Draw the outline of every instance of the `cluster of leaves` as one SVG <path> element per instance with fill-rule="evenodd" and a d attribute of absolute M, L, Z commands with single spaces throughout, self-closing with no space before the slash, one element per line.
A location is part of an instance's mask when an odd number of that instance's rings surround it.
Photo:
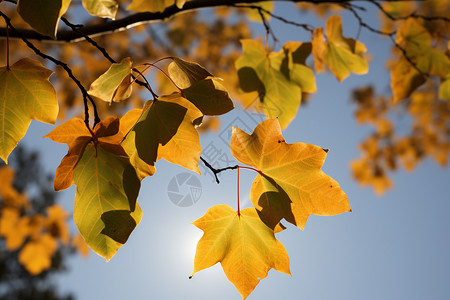
<path fill-rule="evenodd" d="M 69 216 L 60 205 L 55 205 L 56 194 L 51 187 L 45 184 L 52 180 L 52 176 L 44 174 L 37 152 L 26 151 L 22 146 L 15 150 L 9 165 L 0 166 L 0 299 L 73 299 L 71 295 L 61 295 L 50 279 L 53 274 L 66 270 L 66 258 L 75 253 L 86 255 L 88 249 L 80 234 L 73 235 L 69 234 L 67 221 Z"/>
<path fill-rule="evenodd" d="M 419 5 L 413 2 L 385 3 L 382 18 L 382 31 L 387 32 L 396 32 L 395 43 L 393 50 L 394 56 L 388 64 L 391 74 L 391 85 L 393 96 L 377 96 L 373 87 L 364 87 L 354 91 L 353 98 L 357 106 L 355 117 L 359 124 L 369 124 L 375 127 L 375 131 L 360 143 L 361 157 L 352 162 L 353 175 L 361 184 L 372 186 L 379 195 L 394 185 L 388 173 L 402 167 L 408 171 L 412 171 L 418 163 L 428 157 L 432 158 L 441 166 L 447 166 L 450 149 L 450 100 L 449 96 L 450 56 L 449 39 L 450 23 L 438 16 L 448 16 L 450 12 L 450 4 L 445 1 L 427 1 Z M 406 134 L 398 133 L 396 122 L 399 113 L 411 117 L 410 131 Z M 420 15 L 430 17 L 417 17 Z"/>
<path fill-rule="evenodd" d="M 50 268 L 52 256 L 54 256 L 58 247 L 58 242 L 66 246 L 70 243 L 73 245 L 79 245 L 86 255 L 88 253 L 83 248 L 83 243 L 79 234 L 71 238 L 66 221 L 69 216 L 67 212 L 59 205 L 52 205 L 47 207 L 45 215 L 38 213 L 33 213 L 31 209 L 31 205 L 26 195 L 17 191 L 13 185 L 14 179 L 14 170 L 8 166 L 4 165 L 0 167 L 0 196 L 2 200 L 0 208 L 0 235 L 5 241 L 6 248 L 10 251 L 18 251 L 18 261 L 31 274 L 36 275 Z"/>
<path fill-rule="evenodd" d="M 254 207 L 244 209 L 236 211 L 227 205 L 215 206 L 193 224 L 205 232 L 197 247 L 193 274 L 220 262 L 228 278 L 236 287 L 243 298 L 247 297 L 271 268 L 290 274 L 287 252 L 274 235 L 284 229 L 282 219 L 302 229 L 310 215 L 334 215 L 351 210 L 347 197 L 336 181 L 320 170 L 328 151 L 317 146 L 301 143 L 287 144 L 281 132 L 294 118 L 304 96 L 316 92 L 315 74 L 328 69 L 341 82 L 351 74 L 364 74 L 369 71 L 365 44 L 343 35 L 342 20 L 337 14 L 326 19 L 325 27 L 311 28 L 303 24 L 296 24 L 311 32 L 311 40 L 285 43 L 278 52 L 257 40 L 238 38 L 250 35 L 248 29 L 239 37 L 219 19 L 210 32 L 221 33 L 216 37 L 195 42 L 207 26 L 191 13 L 167 25 L 167 35 L 177 48 L 168 51 L 153 63 L 140 62 L 160 53 L 145 46 L 142 56 L 131 53 L 130 45 L 118 44 L 116 57 L 126 57 L 117 63 L 95 42 L 84 36 L 95 47 L 77 54 L 85 63 L 72 70 L 65 63 L 43 54 L 27 43 L 36 53 L 60 65 L 83 93 L 85 119 L 71 118 L 45 136 L 56 142 L 68 144 L 69 150 L 56 171 L 54 187 L 57 191 L 76 185 L 74 221 L 88 246 L 107 260 L 111 259 L 129 237 L 142 218 L 142 211 L 137 202 L 141 181 L 156 172 L 155 163 L 161 158 L 198 173 L 201 150 L 198 129 L 204 118 L 222 115 L 235 108 L 229 94 L 238 94 L 244 107 L 252 107 L 264 112 L 268 119 L 260 123 L 250 135 L 235 127 L 230 145 L 233 156 L 246 166 L 232 167 L 252 169 L 258 173 L 252 185 L 250 197 Z M 446 161 L 448 150 L 448 122 L 439 122 L 439 118 L 448 118 L 436 96 L 448 101 L 449 71 L 448 37 L 433 25 L 436 20 L 410 14 L 405 17 L 391 17 L 395 10 L 375 3 L 383 13 L 394 21 L 395 33 L 379 31 L 360 21 L 360 25 L 372 31 L 393 38 L 397 59 L 391 66 L 393 103 L 409 97 L 417 103 L 429 102 L 429 111 L 426 116 L 411 104 L 410 113 L 420 116 L 414 134 L 421 129 L 429 143 L 423 148 L 432 149 L 436 140 L 447 146 L 437 154 L 430 149 L 424 152 Z M 10 153 L 25 134 L 32 119 L 55 124 L 59 109 L 55 89 L 48 79 L 53 73 L 36 60 L 21 58 L 17 62 L 0 68 L 0 100 L 4 107 L 1 122 L 0 157 L 6 161 Z M 395 139 L 387 113 L 388 101 L 374 100 L 371 89 L 356 93 L 358 121 L 375 123 L 378 133 L 361 148 L 367 152 L 362 161 L 353 163 L 356 178 L 363 184 L 371 184 L 380 192 L 390 185 L 383 168 L 394 169 L 397 157 L 409 163 L 420 156 L 420 152 L 411 153 L 410 148 L 423 140 L 397 139 L 395 146 L 390 142 Z M 17 4 L 17 13 L 33 30 L 55 39 L 59 21 L 69 8 L 70 0 L 43 2 L 20 0 Z M 6 212 L 2 232 L 10 245 L 16 237 L 20 246 L 27 236 L 36 250 L 50 223 L 67 217 L 55 208 L 38 222 L 22 221 L 18 214 Z M 172 11 L 176 12 L 194 1 L 167 0 L 163 1 L 133 0 L 126 9 L 156 15 Z M 102 1 L 82 0 L 83 7 L 93 16 L 114 19 L 122 14 L 120 1 L 108 0 Z M 261 18 L 267 33 L 277 41 L 266 20 L 272 16 L 273 4 L 260 6 L 238 5 L 238 11 L 253 9 L 248 19 Z M 225 60 L 227 65 L 220 73 L 172 54 L 177 51 L 201 57 L 193 61 L 216 65 Z M 96 76 L 87 92 L 72 73 L 84 67 Z M 89 63 L 88 51 L 94 51 L 108 59 L 110 65 L 93 70 Z M 120 102 L 142 107 L 130 110 L 120 118 L 111 115 Z M 144 102 L 130 87 L 137 84 L 144 86 L 153 98 Z M 154 90 L 144 74 L 152 69 L 157 69 L 158 94 Z M 40 272 L 47 266 L 23 259 L 31 272 Z M 77 61 L 73 51 L 63 46 L 60 58 Z M 244 52 L 240 55 L 232 49 L 225 56 L 223 48 L 230 43 L 237 47 L 241 44 Z M 95 118 L 93 127 L 89 126 L 88 99 L 93 105 Z M 99 121 L 95 103 L 105 103 L 100 110 L 109 116 Z M 14 231 L 20 222 L 31 224 L 19 233 Z M 340 6 L 354 13 L 359 18 L 354 6 L 344 3 Z M 216 16 L 229 17 L 228 9 L 216 10 Z M 423 126 L 427 120 L 434 122 L 431 129 Z M 307 61 L 312 56 L 315 73 Z M 79 27 L 66 22 L 76 33 Z M 242 28 L 244 23 L 239 21 L 232 26 Z M 116 41 L 107 42 L 101 38 L 111 49 Z M 437 90 L 433 85 L 429 80 L 439 81 Z M 231 82 L 230 93 L 223 83 Z M 50 241 L 46 240 L 47 249 L 53 249 Z M 432 94 L 423 94 L 429 85 Z M 170 60 L 166 70 L 161 64 Z"/>

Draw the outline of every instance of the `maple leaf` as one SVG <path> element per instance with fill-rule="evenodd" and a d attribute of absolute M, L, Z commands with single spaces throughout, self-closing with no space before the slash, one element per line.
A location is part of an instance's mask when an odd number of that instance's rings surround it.
<path fill-rule="evenodd" d="M 283 245 L 275 238 L 273 230 L 264 224 L 259 217 L 257 211 L 253 208 L 247 208 L 240 211 L 240 217 L 229 205 L 217 205 L 208 209 L 205 215 L 192 224 L 205 232 L 198 243 L 196 250 L 193 275 L 197 272 L 210 267 L 220 262 L 227 277 L 234 285 L 244 300 L 252 292 L 260 280 L 264 279 L 271 268 L 290 275 L 288 255 Z"/>
<path fill-rule="evenodd" d="M 171 78 L 178 87 L 182 89 L 181 95 L 191 102 L 205 115 L 219 115 L 227 113 L 234 108 L 233 103 L 225 87 L 222 83 L 222 79 L 215 77 L 203 67 L 197 63 L 189 62 L 179 58 L 173 57 L 173 62 L 169 64 L 168 71 Z"/>
<path fill-rule="evenodd" d="M 32 0 L 19 0 L 17 4 L 17 10 L 22 18 L 35 30 L 45 35 L 56 38 L 57 27 L 61 16 L 65 13 L 69 6 L 71 0 L 42 0 L 38 1 Z"/>
<path fill-rule="evenodd" d="M 8 68 L 0 66 L 0 133 L 1 137 L 0 142 L 0 157 L 6 162 L 9 155 L 26 133 L 29 125 L 32 119 L 46 123 L 55 124 L 59 109 L 55 91 L 48 79 L 53 72 L 45 68 L 38 62 L 25 57 Z"/>
<path fill-rule="evenodd" d="M 89 247 L 108 261 L 126 241 L 133 230 L 142 219 L 142 211 L 136 201 L 140 186 L 140 181 L 127 156 L 118 155 L 111 152 L 101 142 L 96 146 L 89 142 L 74 169 L 73 180 L 77 187 L 75 198 L 74 221 Z M 113 219 L 109 216 L 119 216 Z"/>
<path fill-rule="evenodd" d="M 335 15 L 327 19 L 325 31 L 329 41 L 325 41 L 323 33 L 323 28 L 318 28 L 314 30 L 312 42 L 312 50 L 316 72 L 321 72 L 327 66 L 339 81 L 343 81 L 352 72 L 356 74 L 366 74 L 368 71 L 368 64 L 367 59 L 362 55 L 367 51 L 364 44 L 354 39 L 344 37 L 342 34 L 342 20 L 340 16 Z"/>
<path fill-rule="evenodd" d="M 282 135 L 278 119 L 272 119 L 261 122 L 250 135 L 237 128 L 233 128 L 233 134 L 231 140 L 231 152 L 236 159 L 245 164 L 255 167 L 260 171 L 252 185 L 250 197 L 253 204 L 260 212 L 263 219 L 267 225 L 273 228 L 283 218 L 289 222 L 303 229 L 310 214 L 321 215 L 334 215 L 351 211 L 347 196 L 341 189 L 336 181 L 327 175 L 320 169 L 325 159 L 327 151 L 317 146 L 304 143 L 287 144 Z"/>
<path fill-rule="evenodd" d="M 186 1 L 187 0 L 133 0 L 127 8 L 127 10 L 131 10 L 137 12 L 162 12 L 168 7 L 175 4 L 177 7 L 181 9 Z"/>
<path fill-rule="evenodd" d="M 115 19 L 115 15 L 116 15 L 118 9 L 118 5 L 117 1 L 113 0 L 82 0 L 82 4 L 83 6 L 90 14 L 98 17 Z"/>
<path fill-rule="evenodd" d="M 250 92 L 257 91 L 265 114 L 269 118 L 273 118 L 278 117 L 283 128 L 287 127 L 295 116 L 301 101 L 302 87 L 307 92 L 316 92 L 314 75 L 311 69 L 305 65 L 305 61 L 310 52 L 310 47 L 307 43 L 295 42 L 287 43 L 280 52 L 267 54 L 261 42 L 252 40 L 241 40 L 243 47 L 243 55 L 237 59 L 235 66 L 238 71 L 239 83 L 241 89 L 245 92 Z"/>
<path fill-rule="evenodd" d="M 135 110 L 129 116 L 125 115 L 125 121 L 129 124 L 134 123 L 128 118 L 136 118 L 139 114 L 139 118 L 129 132 L 122 144 L 130 157 L 132 163 L 142 177 L 150 171 L 149 166 L 153 166 L 156 161 L 160 159 L 164 159 L 172 163 L 177 164 L 200 174 L 198 163 L 200 157 L 201 149 L 199 136 L 195 126 L 200 124 L 203 114 L 191 103 L 185 99 L 179 94 L 174 94 L 167 96 L 162 96 L 155 100 L 148 100 L 141 113 Z"/>
<path fill-rule="evenodd" d="M 132 63 L 131 59 L 128 57 L 123 59 L 120 63 L 113 63 L 107 71 L 98 78 L 92 83 L 88 92 L 90 95 L 102 100 L 106 102 L 119 102 L 126 99 L 130 97 L 131 93 L 131 77 Z"/>

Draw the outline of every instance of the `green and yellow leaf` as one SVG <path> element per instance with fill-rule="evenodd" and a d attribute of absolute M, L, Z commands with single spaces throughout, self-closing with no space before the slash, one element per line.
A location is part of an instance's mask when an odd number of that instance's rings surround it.
<path fill-rule="evenodd" d="M 193 275 L 197 272 L 210 267 L 220 262 L 227 277 L 233 284 L 244 299 L 251 293 L 259 282 L 267 276 L 269 270 L 273 269 L 290 275 L 289 258 L 284 246 L 275 238 L 273 230 L 264 224 L 259 217 L 257 211 L 253 208 L 247 208 L 240 211 L 240 216 L 229 205 L 217 205 L 209 209 L 204 216 L 192 223 L 204 232 L 203 236 L 198 243 L 195 256 Z"/>
<path fill-rule="evenodd" d="M 298 83 L 300 79 L 299 70 L 293 60 L 292 53 L 292 48 L 276 53 L 267 54 L 261 42 L 253 40 L 242 40 L 243 50 L 242 56 L 238 58 L 235 65 L 238 73 L 240 88 L 245 92 L 250 92 L 257 91 L 259 95 L 259 101 L 265 114 L 269 118 L 278 118 L 284 129 L 294 118 L 301 102 L 301 89 Z M 294 72 L 296 80 L 290 80 L 290 77 Z M 291 68 L 289 68 L 289 59 L 291 62 Z M 292 47 L 292 45 L 287 46 Z"/>
<path fill-rule="evenodd" d="M 106 102 L 119 102 L 126 99 L 130 97 L 131 93 L 131 77 L 132 63 L 131 59 L 128 57 L 123 59 L 120 63 L 113 63 L 108 70 L 92 83 L 88 92 L 90 95 L 102 100 Z"/>
<path fill-rule="evenodd" d="M 272 119 L 261 122 L 250 135 L 237 128 L 233 128 L 233 135 L 231 139 L 231 151 L 234 157 L 242 163 L 249 165 L 261 171 L 252 185 L 250 199 L 267 225 L 273 228 L 283 218 L 287 221 L 303 229 L 310 214 L 329 216 L 351 211 L 347 196 L 342 190 L 337 182 L 321 170 L 327 151 L 317 146 L 304 143 L 287 144 L 282 136 L 281 128 L 277 119 Z"/>
<path fill-rule="evenodd" d="M 73 181 L 77 187 L 75 199 L 74 221 L 89 247 L 108 261 L 114 256 L 117 251 L 126 241 L 131 233 L 140 221 L 143 213 L 136 201 L 140 187 L 140 181 L 128 157 L 117 155 L 104 149 L 101 143 L 96 146 L 90 142 L 86 147 L 74 170 Z"/>
<path fill-rule="evenodd" d="M 368 63 L 363 54 L 367 51 L 364 44 L 354 39 L 344 37 L 342 34 L 342 20 L 340 16 L 332 16 L 327 20 L 325 30 L 328 41 L 325 41 L 322 28 L 318 28 L 314 30 L 314 35 L 312 41 L 312 50 L 316 72 L 321 72 L 327 66 L 339 81 L 342 81 L 352 73 L 359 74 L 366 74 L 368 71 Z"/>
<path fill-rule="evenodd" d="M 5 67 L 0 67 L 0 157 L 6 162 L 9 155 L 26 133 L 32 119 L 46 123 L 55 124 L 59 109 L 55 90 L 48 79 L 53 72 L 45 68 L 38 62 L 28 58 L 24 58 L 12 65 L 9 70 Z"/>
<path fill-rule="evenodd" d="M 91 15 L 104 18 L 116 19 L 115 18 L 118 8 L 118 4 L 116 0 L 82 0 L 82 5 Z"/>

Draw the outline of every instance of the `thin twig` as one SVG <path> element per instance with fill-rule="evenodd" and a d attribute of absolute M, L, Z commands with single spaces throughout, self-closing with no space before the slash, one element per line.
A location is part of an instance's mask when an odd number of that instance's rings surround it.
<path fill-rule="evenodd" d="M 61 66 L 65 70 L 68 75 L 75 83 L 81 91 L 83 96 L 84 105 L 85 113 L 85 118 L 84 122 L 89 129 L 89 114 L 88 109 L 89 111 L 87 100 L 91 102 L 93 108 L 94 114 L 94 126 L 101 121 L 100 120 L 94 100 L 90 96 L 79 80 L 75 77 L 72 71 L 67 64 L 44 53 L 43 53 L 36 47 L 26 38 L 19 33 L 11 23 L 9 17 L 4 14 L 4 13 L 0 11 L 0 17 L 1 15 L 11 30 L 19 36 L 27 46 L 35 52 L 39 56 L 52 62 L 56 65 Z"/>
<path fill-rule="evenodd" d="M 298 27 L 300 27 L 307 31 L 311 33 L 315 30 L 313 26 L 309 24 L 299 23 L 292 21 L 286 19 L 280 16 L 276 15 L 260 6 L 254 5 L 245 5 L 235 4 L 234 7 L 240 8 L 244 8 L 257 9 L 269 15 L 273 18 L 283 22 L 284 23 Z"/>
<path fill-rule="evenodd" d="M 369 0 L 369 2 L 376 6 L 386 17 L 393 21 L 396 21 L 405 20 L 409 18 L 421 18 L 428 21 L 434 21 L 441 20 L 446 22 L 450 22 L 450 18 L 446 17 L 430 16 L 426 16 L 417 14 L 414 12 L 406 16 L 400 17 L 395 17 L 385 10 L 380 3 L 377 2 L 372 0 Z"/>
<path fill-rule="evenodd" d="M 73 24 L 66 19 L 65 17 L 61 17 L 61 20 L 74 31 L 80 33 L 86 40 L 100 51 L 106 59 L 107 59 L 112 63 L 116 63 L 116 61 L 107 53 L 106 49 L 102 47 L 96 42 L 87 35 L 85 34 L 81 31 L 78 29 L 83 27 L 83 25 L 78 25 Z"/>
<path fill-rule="evenodd" d="M 215 168 L 204 159 L 201 156 L 200 158 L 205 165 L 207 167 L 212 171 L 215 177 L 217 184 L 221 183 L 220 182 L 217 175 L 218 174 L 226 170 L 233 170 L 238 168 L 239 166 L 237 165 L 223 168 L 217 169 Z"/>

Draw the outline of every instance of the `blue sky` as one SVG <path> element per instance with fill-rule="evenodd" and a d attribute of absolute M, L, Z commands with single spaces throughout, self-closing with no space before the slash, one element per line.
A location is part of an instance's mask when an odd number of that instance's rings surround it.
<path fill-rule="evenodd" d="M 375 196 L 371 189 L 361 187 L 352 179 L 349 164 L 358 154 L 357 145 L 371 129 L 358 126 L 353 116 L 353 107 L 350 102 L 350 89 L 366 83 L 375 84 L 378 89 L 385 91 L 390 79 L 383 64 L 389 53 L 389 42 L 363 30 L 359 39 L 366 45 L 371 55 L 369 74 L 364 76 L 352 75 L 340 84 L 331 74 L 316 75 L 318 91 L 308 105 L 301 107 L 296 118 L 284 133 L 287 143 L 306 142 L 330 149 L 323 170 L 338 181 L 348 196 L 353 212 L 331 217 L 311 216 L 303 232 L 292 226 L 277 235 L 288 251 L 292 276 L 271 270 L 247 299 L 366 299 L 450 299 L 450 240 L 447 230 L 450 226 L 450 199 L 449 195 L 450 170 L 441 168 L 428 159 L 410 174 L 401 170 L 393 175 L 395 187 L 382 197 Z M 70 259 L 70 271 L 54 277 L 62 291 L 72 291 L 78 299 L 240 299 L 240 295 L 227 279 L 219 265 L 197 273 L 192 280 L 187 277 L 192 273 L 195 245 L 203 233 L 190 223 L 202 216 L 210 206 L 226 203 L 236 209 L 236 171 L 228 171 L 221 174 L 221 182 L 218 186 L 202 165 L 203 176 L 198 176 L 202 186 L 202 193 L 199 201 L 192 206 L 183 208 L 175 205 L 168 199 L 167 186 L 173 176 L 190 171 L 165 162 L 159 162 L 155 176 L 144 180 L 138 201 L 144 212 L 143 219 L 128 241 L 108 264 L 92 251 L 88 258 L 75 257 Z M 53 172 L 67 151 L 67 147 L 41 138 L 54 127 L 33 121 L 23 143 L 42 152 L 44 163 L 49 172 Z M 217 133 L 201 135 L 202 146 L 215 145 L 232 164 L 236 164 L 227 146 L 227 131 L 230 125 L 253 129 L 261 116 L 251 115 L 241 110 L 234 110 L 222 118 L 222 129 Z M 276 13 L 301 23 L 309 22 L 317 26 L 324 26 L 324 21 L 300 14 L 289 4 L 277 4 Z M 273 21 L 272 26 L 277 36 L 283 43 L 289 40 L 306 40 L 307 36 L 299 29 Z M 256 174 L 241 170 L 241 206 L 249 206 L 249 189 Z M 65 208 L 72 212 L 75 186 L 60 193 L 59 200 Z M 344 15 L 344 36 L 355 37 L 358 30 L 355 20 L 349 15 Z M 376 25 L 377 19 L 372 8 L 370 22 Z M 256 30 L 263 34 L 262 24 L 254 24 Z"/>

